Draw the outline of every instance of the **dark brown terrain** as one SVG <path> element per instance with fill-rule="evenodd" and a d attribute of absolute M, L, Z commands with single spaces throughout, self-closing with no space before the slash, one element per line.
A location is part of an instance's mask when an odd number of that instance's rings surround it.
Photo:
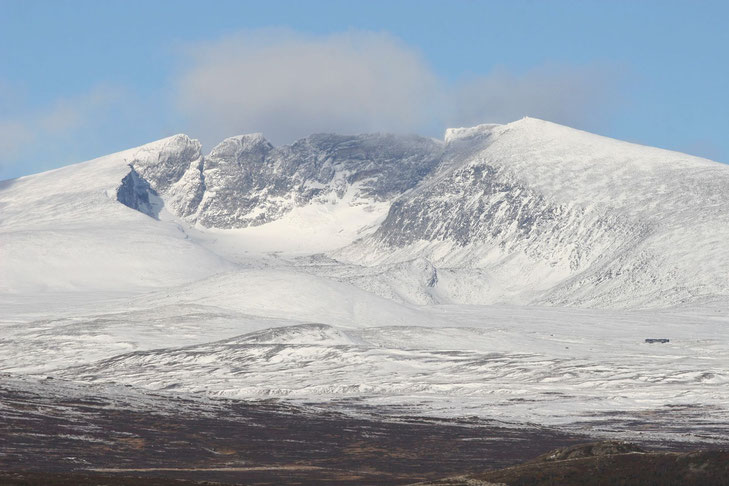
<path fill-rule="evenodd" d="M 687 453 L 667 452 L 649 452 L 631 444 L 612 442 L 585 444 L 559 449 L 522 464 L 506 468 L 430 482 L 419 483 L 419 486 L 479 486 L 496 485 L 521 486 L 729 486 L 729 450 L 700 451 Z"/>
<path fill-rule="evenodd" d="M 724 453 L 707 453 L 706 460 L 682 462 L 682 455 L 649 456 L 634 454 L 607 456 L 599 464 L 573 457 L 559 462 L 540 460 L 510 469 L 502 469 L 538 456 L 550 450 L 586 442 L 587 438 L 538 427 L 518 428 L 474 420 L 434 420 L 404 415 L 381 420 L 365 414 L 356 417 L 326 410 L 299 409 L 273 401 L 259 402 L 189 399 L 169 395 L 147 394 L 122 387 L 90 387 L 49 380 L 35 381 L 0 375 L 0 485 L 109 485 L 185 486 L 203 481 L 231 484 L 260 485 L 399 485 L 466 475 L 472 480 L 496 480 L 510 484 L 639 484 L 635 483 L 579 483 L 581 471 L 628 471 L 663 467 L 666 457 L 675 462 L 667 471 L 676 475 L 690 466 L 715 473 L 717 461 L 726 460 Z M 687 450 L 686 444 L 663 444 L 676 450 Z"/>
<path fill-rule="evenodd" d="M 557 445 L 572 444 L 585 439 L 541 428 L 517 429 L 474 421 L 443 421 L 404 416 L 385 421 L 347 416 L 335 412 L 302 410 L 274 402 L 261 402 L 189 400 L 172 396 L 146 395 L 125 388 L 109 390 L 67 385 L 51 379 L 35 383 L 11 380 L 0 380 L 0 471 L 5 471 L 1 484 L 179 484 L 175 482 L 144 483 L 128 479 L 111 481 L 77 476 L 87 474 L 155 477 L 252 485 L 294 484 L 303 485 L 386 485 L 404 484 L 507 465 L 539 454 Z"/>

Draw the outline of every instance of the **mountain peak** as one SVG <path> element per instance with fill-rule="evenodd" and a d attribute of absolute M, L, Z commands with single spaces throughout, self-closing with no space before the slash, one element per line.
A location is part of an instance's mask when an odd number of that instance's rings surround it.
<path fill-rule="evenodd" d="M 489 135 L 496 129 L 503 126 L 499 124 L 481 124 L 476 126 L 470 127 L 448 128 L 445 132 L 444 140 L 447 144 L 457 140 L 471 139 Z"/>
<path fill-rule="evenodd" d="M 444 139 L 446 143 L 452 142 L 458 140 L 473 139 L 491 135 L 496 131 L 500 129 L 517 129 L 538 132 L 554 129 L 559 130 L 580 132 L 573 128 L 537 118 L 526 116 L 518 120 L 505 124 L 486 123 L 468 127 L 456 127 L 446 129 Z"/>
<path fill-rule="evenodd" d="M 180 133 L 144 144 L 136 148 L 136 152 L 141 152 L 158 153 L 175 151 L 180 149 L 184 150 L 190 148 L 201 147 L 201 143 L 197 140 L 192 138 L 185 134 Z"/>
<path fill-rule="evenodd" d="M 258 133 L 244 134 L 226 138 L 212 149 L 209 156 L 213 157 L 228 156 L 245 152 L 266 151 L 273 149 L 273 145 L 266 139 L 262 133 Z"/>

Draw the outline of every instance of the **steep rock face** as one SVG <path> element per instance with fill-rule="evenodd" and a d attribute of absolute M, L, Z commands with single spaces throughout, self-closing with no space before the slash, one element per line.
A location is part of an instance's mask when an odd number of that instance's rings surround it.
<path fill-rule="evenodd" d="M 155 144 L 150 144 L 139 149 L 128 163 L 136 173 L 157 193 L 163 197 L 165 206 L 174 214 L 183 217 L 188 217 L 196 211 L 204 191 L 204 185 L 200 175 L 204 161 L 199 141 L 191 139 L 185 135 L 174 135 Z"/>
<path fill-rule="evenodd" d="M 252 213 L 264 214 L 265 210 L 270 204 L 266 194 L 256 194 L 257 191 L 266 190 L 265 186 L 257 175 L 263 173 L 270 174 L 272 168 L 266 164 L 266 156 L 274 147 L 259 134 L 229 138 L 217 145 L 206 158 L 200 176 L 204 182 L 204 191 L 192 219 L 206 227 L 226 228 L 237 227 L 236 223 Z M 271 176 L 267 182 L 276 183 Z M 249 220 L 255 220 L 255 216 Z"/>
<path fill-rule="evenodd" d="M 359 200 L 388 201 L 417 185 L 440 161 L 442 144 L 431 139 L 414 136 L 375 135 L 345 136 L 321 134 L 302 139 L 291 145 L 273 147 L 260 133 L 228 138 L 218 145 L 204 158 L 200 152 L 200 144 L 183 135 L 174 137 L 157 153 L 142 150 L 130 164 L 156 191 L 163 195 L 167 206 L 174 214 L 204 227 L 224 229 L 261 225 L 276 220 L 294 208 L 306 205 L 314 201 L 326 204 L 338 204 L 347 194 L 350 203 L 356 204 Z"/>
<path fill-rule="evenodd" d="M 117 191 L 117 200 L 128 207 L 136 210 L 156 219 L 159 214 L 160 206 L 156 192 L 152 189 L 147 181 L 141 178 L 137 172 L 132 168 L 130 173 L 122 179 L 122 182 Z"/>
<path fill-rule="evenodd" d="M 439 162 L 440 144 L 429 139 L 418 137 L 399 137 L 388 135 L 341 136 L 335 135 L 314 135 L 290 145 L 274 148 L 260 135 L 248 135 L 227 139 L 215 148 L 206 159 L 202 175 L 205 182 L 205 192 L 194 220 L 206 227 L 233 228 L 261 225 L 277 219 L 295 207 L 317 202 L 336 204 L 352 189 L 351 200 L 356 203 L 357 199 L 388 200 L 415 186 Z"/>
<path fill-rule="evenodd" d="M 129 164 L 159 193 L 165 193 L 176 183 L 180 180 L 192 164 L 201 162 L 202 156 L 200 142 L 191 139 L 185 135 L 176 135 L 155 143 L 141 147 L 134 155 Z"/>
<path fill-rule="evenodd" d="M 453 171 L 449 176 L 426 188 L 394 202 L 387 217 L 372 238 L 379 246 L 404 247 L 421 241 L 438 242 L 448 241 L 459 247 L 474 245 L 487 245 L 499 248 L 504 254 L 522 250 L 532 257 L 552 261 L 563 260 L 574 271 L 590 260 L 592 251 L 601 249 L 608 239 L 612 242 L 625 233 L 641 231 L 632 227 L 615 216 L 603 215 L 575 205 L 558 203 L 522 184 L 505 170 L 483 163 L 476 163 Z"/>

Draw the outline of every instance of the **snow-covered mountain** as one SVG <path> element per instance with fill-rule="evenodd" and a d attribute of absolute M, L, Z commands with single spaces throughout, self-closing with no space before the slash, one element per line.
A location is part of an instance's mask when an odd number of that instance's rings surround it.
<path fill-rule="evenodd" d="M 484 289 L 474 302 L 506 301 L 606 307 L 666 306 L 729 294 L 729 220 L 729 166 L 677 153 L 617 141 L 535 119 L 528 118 L 503 126 L 483 126 L 447 132 L 443 162 L 431 176 L 392 204 L 387 217 L 374 233 L 337 253 L 338 258 L 365 264 L 402 261 L 416 257 L 426 258 L 438 268 L 484 270 L 499 290 Z M 450 301 L 463 302 L 457 291 L 448 294 Z M 459 272 L 470 280 L 468 271 Z"/>
<path fill-rule="evenodd" d="M 599 400 L 604 412 L 642 413 L 664 407 L 707 406 L 718 416 L 729 417 L 727 388 L 729 273 L 729 165 L 606 138 L 527 117 L 514 123 L 448 130 L 443 141 L 414 136 L 377 135 L 315 135 L 286 146 L 274 147 L 259 134 L 228 138 L 204 155 L 200 143 L 182 134 L 55 171 L 0 182 L 0 372 L 50 374 L 56 377 L 239 398 L 283 396 L 309 403 L 342 399 L 442 415 L 481 414 L 506 420 L 564 424 L 590 416 Z M 645 338 L 666 336 L 673 340 L 661 349 L 644 343 Z"/>
<path fill-rule="evenodd" d="M 329 256 L 293 262 L 300 270 L 348 282 L 388 298 L 411 303 L 520 303 L 621 308 L 667 306 L 729 296 L 729 166 L 686 155 L 617 141 L 527 117 L 514 123 L 448 130 L 444 142 L 413 136 L 373 135 L 350 136 L 315 135 L 286 146 L 274 147 L 259 134 L 228 138 L 204 156 L 199 143 L 182 134 L 83 164 L 3 183 L 0 197 L 4 253 L 4 289 L 51 287 L 54 276 L 63 275 L 62 287 L 115 285 L 109 274 L 143 287 L 218 273 L 223 266 L 244 261 L 247 252 Z M 115 244 L 140 234 L 107 257 L 106 237 L 116 231 Z M 102 271 L 106 283 L 83 270 L 87 265 Z M 154 266 L 169 266 L 173 279 L 168 281 Z M 32 238 L 44 235 L 34 255 Z M 150 216 L 152 220 L 126 210 L 122 204 Z M 89 249 L 83 253 L 73 254 L 80 244 Z"/>

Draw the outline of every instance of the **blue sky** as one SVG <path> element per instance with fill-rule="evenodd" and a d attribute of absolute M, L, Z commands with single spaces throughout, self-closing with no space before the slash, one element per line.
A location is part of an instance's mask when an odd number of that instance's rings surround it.
<path fill-rule="evenodd" d="M 207 149 L 226 136 L 262 130 L 274 143 L 284 143 L 316 131 L 360 132 L 378 130 L 440 136 L 445 127 L 509 121 L 528 114 L 621 139 L 678 150 L 729 163 L 729 2 L 723 1 L 438 1 L 297 1 L 293 2 L 195 1 L 64 1 L 0 0 L 0 180 L 89 159 L 181 132 L 202 140 Z"/>

